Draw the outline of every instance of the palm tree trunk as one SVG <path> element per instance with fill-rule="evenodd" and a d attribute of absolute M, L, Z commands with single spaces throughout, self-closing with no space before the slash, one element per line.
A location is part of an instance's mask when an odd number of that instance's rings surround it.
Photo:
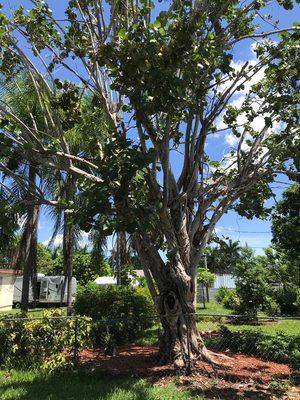
<path fill-rule="evenodd" d="M 64 220 L 63 247 L 64 265 L 64 269 L 67 279 L 67 314 L 69 317 L 72 313 L 72 289 L 73 267 L 73 261 L 75 242 L 75 227 L 73 219 L 72 212 L 69 208 L 64 211 Z M 76 185 L 75 178 L 70 175 L 67 178 L 67 199 L 73 201 L 75 194 L 76 189 Z"/>
<path fill-rule="evenodd" d="M 26 223 L 21 239 L 16 262 L 16 266 L 23 265 L 23 281 L 21 303 L 21 310 L 27 312 L 29 307 L 29 302 L 30 280 L 32 282 L 34 301 L 36 298 L 36 284 L 37 262 L 37 236 L 39 212 L 39 206 L 34 204 L 34 197 L 35 183 L 37 171 L 37 168 L 34 164 L 30 163 L 29 168 L 29 188 L 27 196 L 28 204 Z"/>
<path fill-rule="evenodd" d="M 64 265 L 64 269 L 66 274 L 67 280 L 67 314 L 69 317 L 72 313 L 72 289 L 73 267 L 74 241 L 74 226 L 73 222 L 70 217 L 66 209 L 64 216 L 64 238 L 63 243 Z"/>
<path fill-rule="evenodd" d="M 120 231 L 117 235 L 117 249 L 116 262 L 117 260 L 116 266 L 117 270 L 116 271 L 117 285 L 121 285 L 122 283 L 122 273 L 126 264 L 127 264 L 128 258 L 127 249 L 126 236 L 126 232 L 124 231 Z"/>

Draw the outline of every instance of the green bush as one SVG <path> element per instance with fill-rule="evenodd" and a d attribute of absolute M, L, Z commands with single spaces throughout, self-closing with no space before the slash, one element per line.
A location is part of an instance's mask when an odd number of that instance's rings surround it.
<path fill-rule="evenodd" d="M 218 289 L 218 291 L 216 297 L 217 302 L 218 302 L 224 305 L 224 307 L 231 309 L 235 309 L 238 308 L 239 304 L 239 300 L 235 289 L 230 289 L 223 287 L 222 287 Z"/>
<path fill-rule="evenodd" d="M 95 284 L 91 283 L 85 287 L 78 290 L 74 307 L 75 311 L 80 315 L 86 315 L 92 318 L 94 322 L 94 335 L 95 345 L 105 345 L 111 341 L 117 344 L 129 343 L 141 337 L 142 333 L 147 329 L 153 326 L 155 322 L 153 318 L 155 311 L 153 303 L 147 288 L 138 288 L 119 286 L 115 286 L 101 287 Z"/>
<path fill-rule="evenodd" d="M 210 345 L 217 348 L 219 350 L 224 350 L 228 349 L 234 352 L 239 352 L 251 355 L 257 355 L 267 360 L 272 361 L 291 364 L 289 365 L 297 371 L 300 367 L 300 336 L 289 336 L 280 332 L 275 336 L 268 335 L 264 332 L 257 330 L 246 330 L 232 331 L 226 326 L 222 325 L 220 329 L 221 337 L 216 340 L 214 344 L 213 340 Z"/>
<path fill-rule="evenodd" d="M 236 310 L 237 313 L 245 315 L 250 318 L 256 318 L 258 311 L 262 309 L 266 302 L 266 299 L 269 293 L 270 289 L 268 282 L 266 269 L 262 263 L 256 258 L 252 249 L 246 247 L 243 250 L 244 253 L 242 258 L 238 260 L 234 267 L 233 274 L 235 278 L 236 288 L 236 292 L 239 299 L 239 304 Z"/>
<path fill-rule="evenodd" d="M 289 287 L 285 288 L 282 288 L 275 291 L 274 292 L 275 298 L 277 302 L 279 305 L 281 313 L 285 315 L 288 315 L 297 313 L 297 304 L 296 306 L 297 298 L 297 289 L 294 287 Z"/>
<path fill-rule="evenodd" d="M 221 304 L 222 304 L 224 299 L 232 289 L 229 289 L 224 287 L 220 287 L 217 292 L 216 297 L 216 301 Z"/>
<path fill-rule="evenodd" d="M 298 313 L 300 313 L 300 288 L 297 288 L 296 293 L 296 300 L 295 305 L 297 309 Z"/>
<path fill-rule="evenodd" d="M 0 365 L 13 368 L 24 367 L 37 363 L 46 362 L 50 359 L 55 360 L 55 357 L 63 353 L 67 356 L 72 352 L 75 339 L 75 321 L 72 319 L 56 319 L 52 317 L 59 317 L 63 314 L 61 310 L 45 311 L 43 318 L 37 319 L 22 319 L 22 317 L 4 318 L 0 319 Z M 77 320 L 77 343 L 79 349 L 90 345 L 91 321 L 89 318 L 85 317 Z"/>
<path fill-rule="evenodd" d="M 267 315 L 272 316 L 280 315 L 281 312 L 279 304 L 277 302 L 274 298 L 275 297 L 267 296 L 266 297 L 265 303 L 263 306 L 263 310 Z"/>

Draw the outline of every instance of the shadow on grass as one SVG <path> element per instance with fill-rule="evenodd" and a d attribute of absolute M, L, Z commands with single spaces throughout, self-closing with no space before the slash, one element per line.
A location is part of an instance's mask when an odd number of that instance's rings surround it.
<path fill-rule="evenodd" d="M 124 400 L 201 400 L 216 399 L 221 400 L 262 399 L 267 400 L 272 398 L 271 393 L 266 391 L 263 387 L 249 388 L 241 393 L 239 385 L 236 388 L 235 385 L 225 387 L 217 381 L 212 387 L 206 387 L 194 377 L 189 382 L 183 383 L 184 390 L 180 390 L 173 384 L 161 387 L 155 385 L 156 379 L 149 381 L 128 377 L 117 377 L 112 375 L 105 371 L 91 371 L 81 370 L 78 372 L 62 373 L 55 376 L 46 376 L 37 371 L 15 371 L 3 373 L 0 372 L 0 400 L 7 400 Z"/>
<path fill-rule="evenodd" d="M 131 377 L 120 377 L 114 376 L 106 371 L 88 371 L 81 369 L 77 372 L 62 373 L 54 376 L 46 376 L 36 370 L 22 371 L 0 371 L 0 400 L 159 400 L 205 400 L 209 398 L 200 393 L 193 393 L 187 390 L 179 390 L 174 383 L 169 384 L 165 386 L 155 385 L 155 378 L 153 382 Z M 218 397 L 217 400 L 225 400 Z"/>
<path fill-rule="evenodd" d="M 196 397 L 200 392 L 203 397 L 208 400 L 209 399 L 214 400 L 218 399 L 229 400 L 244 400 L 248 399 L 255 400 L 270 400 L 274 399 L 274 394 L 268 393 L 264 390 L 249 390 L 245 392 L 241 392 L 241 391 L 235 388 L 223 387 L 217 387 L 201 390 L 191 390 L 192 399 Z"/>
<path fill-rule="evenodd" d="M 37 372 L 13 372 L 12 375 L 7 374 L 6 378 L 0 385 L 0 399 L 3 400 L 91 400 L 127 400 L 137 399 L 146 400 L 150 399 L 149 394 L 149 386 L 142 381 L 126 378 L 117 378 L 102 372 L 87 372 L 81 371 L 77 373 L 66 373 L 54 376 L 46 376 Z"/>

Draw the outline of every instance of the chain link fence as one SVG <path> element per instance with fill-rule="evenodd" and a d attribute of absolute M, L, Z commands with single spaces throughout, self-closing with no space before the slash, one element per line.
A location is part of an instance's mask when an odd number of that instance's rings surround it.
<path fill-rule="evenodd" d="M 136 352 L 146 355 L 155 355 L 162 330 L 159 316 L 150 317 L 136 316 L 94 320 L 90 318 L 78 316 L 66 317 L 57 312 L 46 311 L 45 317 L 0 317 L 0 364 L 15 367 L 19 367 L 45 361 L 49 363 L 58 359 L 63 363 L 63 356 L 76 364 L 81 361 L 84 363 L 93 360 L 101 366 L 105 359 L 115 357 L 115 367 L 122 369 L 122 363 L 128 363 L 128 354 Z M 202 314 L 197 316 L 197 326 L 207 348 L 214 352 L 219 352 L 234 358 L 238 356 L 249 363 L 249 356 L 263 361 L 270 362 L 269 366 L 276 373 L 280 374 L 284 371 L 300 371 L 300 318 L 276 317 L 259 317 L 254 321 L 247 321 L 243 316 L 235 315 L 222 315 Z M 189 359 L 187 364 L 192 365 L 193 360 Z M 288 369 L 283 368 L 282 365 L 287 365 Z M 187 343 L 188 350 L 191 348 Z M 187 337 L 190 337 L 187 330 Z"/>

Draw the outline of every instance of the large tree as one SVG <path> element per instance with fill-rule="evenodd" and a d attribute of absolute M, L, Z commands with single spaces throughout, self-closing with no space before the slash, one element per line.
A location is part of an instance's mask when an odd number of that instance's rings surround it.
<path fill-rule="evenodd" d="M 299 26 L 283 27 L 261 15 L 268 1 L 175 1 L 162 5 L 148 1 L 132 3 L 73 0 L 67 1 L 65 18 L 56 17 L 46 1 L 32 0 L 32 9 L 26 12 L 21 5 L 12 16 L 2 15 L 0 21 L 2 52 L 1 71 L 8 79 L 19 69 L 28 69 L 38 93 L 45 120 L 45 132 L 39 132 L 33 124 L 24 124 L 1 102 L 0 109 L 3 117 L 18 130 L 11 129 L 8 136 L 12 146 L 22 143 L 26 157 L 36 156 L 40 162 L 77 176 L 83 203 L 81 221 L 87 231 L 106 216 L 103 232 L 126 231 L 134 235 L 135 247 L 143 265 L 149 288 L 161 317 L 164 332 L 161 342 L 161 355 L 164 360 L 173 360 L 181 366 L 189 357 L 213 360 L 197 330 L 194 314 L 195 281 L 200 258 L 219 218 L 232 208 L 249 217 L 264 213 L 264 200 L 273 195 L 269 185 L 280 171 L 293 168 L 287 161 L 292 148 L 299 145 L 299 99 L 298 95 L 299 61 Z M 94 107 L 104 109 L 110 137 L 103 147 L 99 142 L 99 133 L 91 136 L 87 128 L 86 141 L 92 145 L 89 154 L 85 152 L 75 155 L 70 151 L 59 116 L 64 112 L 65 123 L 80 117 L 77 105 L 78 81 L 82 89 L 91 92 L 95 98 Z M 239 62 L 234 58 L 236 47 L 249 44 L 251 39 L 260 39 L 255 47 L 256 59 Z M 278 7 L 293 8 L 292 0 L 279 0 Z M 211 151 L 209 144 L 215 136 L 219 151 Z M 221 148 L 224 132 L 231 146 Z M 266 30 L 271 24 L 275 25 L 271 32 Z M 40 139 L 46 135 L 47 145 Z M 61 82 L 67 75 L 70 82 Z"/>

